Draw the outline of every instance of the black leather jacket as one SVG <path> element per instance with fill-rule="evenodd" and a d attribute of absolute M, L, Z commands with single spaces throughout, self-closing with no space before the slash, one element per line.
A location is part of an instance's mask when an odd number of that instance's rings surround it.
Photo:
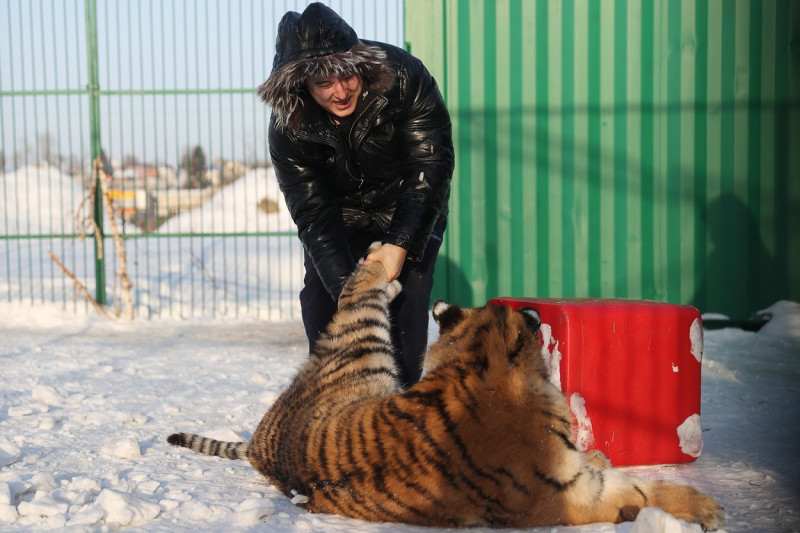
<path fill-rule="evenodd" d="M 293 128 L 277 129 L 273 115 L 269 132 L 269 148 L 279 184 L 298 229 L 298 234 L 329 293 L 336 301 L 344 283 L 356 264 L 347 241 L 351 236 L 362 231 L 376 232 L 383 242 L 395 244 L 408 250 L 408 260 L 420 260 L 436 223 L 446 217 L 450 182 L 454 165 L 450 118 L 435 81 L 419 60 L 401 49 L 387 44 L 361 40 L 366 44 L 378 46 L 386 52 L 388 64 L 395 74 L 395 83 L 384 93 L 373 92 L 366 84 L 351 123 L 345 128 L 337 127 L 326 112 L 301 89 L 304 106 L 298 123 Z"/>

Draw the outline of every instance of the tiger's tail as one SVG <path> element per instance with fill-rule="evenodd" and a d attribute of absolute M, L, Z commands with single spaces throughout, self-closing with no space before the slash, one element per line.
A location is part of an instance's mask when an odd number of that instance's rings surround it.
<path fill-rule="evenodd" d="M 188 433 L 178 433 L 170 435 L 167 439 L 168 443 L 177 446 L 188 448 L 194 451 L 202 454 L 235 460 L 248 460 L 248 454 L 249 444 L 244 442 L 226 442 Z"/>

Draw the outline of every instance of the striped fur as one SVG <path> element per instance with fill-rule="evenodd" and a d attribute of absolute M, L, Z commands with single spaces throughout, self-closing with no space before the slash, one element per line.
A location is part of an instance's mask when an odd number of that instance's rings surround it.
<path fill-rule="evenodd" d="M 406 391 L 400 391 L 391 347 L 387 306 L 398 287 L 386 283 L 385 273 L 378 263 L 361 265 L 344 289 L 334 321 L 293 382 L 262 419 L 249 445 L 236 445 L 232 456 L 246 455 L 256 469 L 289 496 L 305 495 L 303 506 L 313 512 L 338 514 L 373 521 L 390 521 L 442 527 L 524 527 L 632 520 L 644 506 L 656 506 L 708 530 L 721 526 L 724 510 L 712 499 L 689 487 L 635 478 L 609 467 L 601 453 L 581 454 L 573 444 L 573 421 L 563 394 L 549 382 L 537 335 L 540 322 L 535 309 L 516 311 L 496 306 L 468 310 L 437 301 L 432 312 L 440 327 L 440 338 L 430 347 L 424 362 L 425 378 Z M 209 453 L 215 445 L 181 434 L 178 444 Z"/>
<path fill-rule="evenodd" d="M 184 433 L 177 433 L 169 436 L 167 440 L 171 444 L 177 446 L 185 447 L 202 454 L 230 459 L 247 459 L 248 443 L 223 442 L 197 435 Z"/>

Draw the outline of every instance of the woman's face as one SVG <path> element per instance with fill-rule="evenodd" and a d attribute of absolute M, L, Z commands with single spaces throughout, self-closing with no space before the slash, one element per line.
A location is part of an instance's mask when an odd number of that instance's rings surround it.
<path fill-rule="evenodd" d="M 349 77 L 338 78 L 334 77 L 311 77 L 306 80 L 307 89 L 314 100 L 324 109 L 333 115 L 339 117 L 347 117 L 355 111 L 357 100 L 363 90 L 363 79 L 358 75 L 354 74 Z"/>

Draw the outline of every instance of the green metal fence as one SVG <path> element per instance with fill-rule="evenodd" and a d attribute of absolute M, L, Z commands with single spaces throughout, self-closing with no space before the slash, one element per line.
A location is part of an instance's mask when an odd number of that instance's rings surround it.
<path fill-rule="evenodd" d="M 437 274 L 438 295 L 468 304 L 478 304 L 498 295 L 554 297 L 627 297 L 693 304 L 705 312 L 720 312 L 738 320 L 780 299 L 800 299 L 800 3 L 783 0 L 567 0 L 556 2 L 541 0 L 406 0 L 406 38 L 413 52 L 428 64 L 439 81 L 453 116 L 457 158 L 449 225 Z"/>
<path fill-rule="evenodd" d="M 236 316 L 244 314 L 274 319 L 299 317 L 297 293 L 302 283 L 302 251 L 268 163 L 266 134 L 269 112 L 255 96 L 255 89 L 270 72 L 276 23 L 288 9 L 302 11 L 307 1 L 217 0 L 1 0 L 0 11 L 0 193 L 3 200 L 0 216 L 0 300 L 25 303 L 60 302 L 67 308 L 87 307 L 86 300 L 75 294 L 74 284 L 48 255 L 51 250 L 98 301 L 120 306 L 120 263 L 115 254 L 107 213 L 98 217 L 99 239 L 90 231 L 83 240 L 81 221 L 93 211 L 82 203 L 95 182 L 90 171 L 93 159 L 101 155 L 109 178 L 105 184 L 120 212 L 136 316 Z M 402 3 L 397 0 L 344 0 L 327 2 L 365 37 L 402 45 Z M 103 213 L 99 201 L 94 213 Z"/>

